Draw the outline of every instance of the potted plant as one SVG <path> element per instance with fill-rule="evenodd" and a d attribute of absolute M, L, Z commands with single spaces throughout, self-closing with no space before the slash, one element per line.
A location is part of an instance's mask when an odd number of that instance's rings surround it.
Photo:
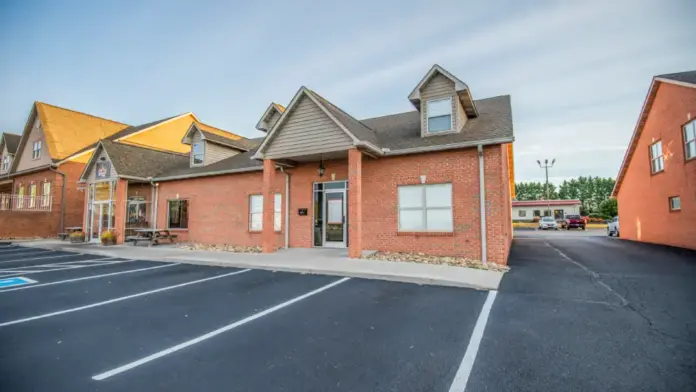
<path fill-rule="evenodd" d="M 69 237 L 70 237 L 70 242 L 73 243 L 80 243 L 85 241 L 85 233 L 81 231 L 75 231 L 77 232 L 72 232 Z"/>
<path fill-rule="evenodd" d="M 100 237 L 102 245 L 107 246 L 111 245 L 115 245 L 116 241 L 116 233 L 112 230 L 107 230 L 103 232 L 102 232 Z"/>

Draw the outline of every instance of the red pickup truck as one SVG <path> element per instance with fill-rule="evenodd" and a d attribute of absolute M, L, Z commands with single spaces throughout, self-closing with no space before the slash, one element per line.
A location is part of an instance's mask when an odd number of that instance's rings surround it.
<path fill-rule="evenodd" d="M 581 228 L 582 230 L 586 230 L 586 223 L 584 219 L 579 215 L 567 215 L 566 218 L 566 229 L 570 231 L 570 228 Z"/>

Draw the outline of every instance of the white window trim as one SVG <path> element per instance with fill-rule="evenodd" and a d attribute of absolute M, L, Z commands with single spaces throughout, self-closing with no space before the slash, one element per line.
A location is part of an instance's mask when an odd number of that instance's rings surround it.
<path fill-rule="evenodd" d="M 660 173 L 660 172 L 664 171 L 664 155 L 662 149 L 662 145 L 661 140 L 659 140 L 649 146 L 650 164 L 652 174 Z M 653 146 L 657 146 L 658 144 L 660 152 L 658 156 L 653 156 Z M 654 161 L 659 161 L 660 170 L 655 170 Z"/>
<path fill-rule="evenodd" d="M 46 207 L 50 205 L 51 184 L 51 183 L 47 181 L 42 183 L 42 207 Z"/>
<path fill-rule="evenodd" d="M 31 208 L 35 208 L 36 204 L 36 197 L 38 189 L 36 184 L 30 184 L 29 187 L 29 195 L 28 208 L 33 209 Z"/>
<path fill-rule="evenodd" d="M 425 133 L 429 135 L 436 135 L 443 134 L 455 131 L 455 125 L 454 123 L 455 119 L 453 107 L 452 97 L 448 97 L 444 98 L 431 99 L 426 101 L 426 106 L 427 114 L 425 128 Z M 430 111 L 430 103 L 440 102 L 443 101 L 449 101 L 450 129 L 431 132 L 429 128 L 430 118 L 431 120 Z M 431 116 L 434 117 L 443 117 L 446 115 L 440 115 L 438 116 Z"/>
<path fill-rule="evenodd" d="M 249 196 L 249 231 L 256 232 L 263 230 L 263 194 L 253 194 Z M 282 193 L 274 193 L 274 231 L 278 232 L 282 231 Z M 262 207 L 260 211 L 252 211 L 252 204 L 253 206 L 252 200 L 256 197 L 260 198 Z M 252 227 L 253 217 L 255 215 L 260 215 L 260 225 L 257 229 Z"/>
<path fill-rule="evenodd" d="M 9 168 L 9 156 L 7 155 L 3 155 L 5 156 L 2 156 L 0 161 L 1 163 L 0 168 L 3 172 L 8 170 Z"/>
<path fill-rule="evenodd" d="M 397 223 L 398 231 L 409 233 L 413 232 L 434 233 L 450 233 L 454 232 L 453 195 L 454 193 L 452 183 L 438 183 L 436 184 L 429 184 L 405 185 L 397 186 Z M 449 207 L 428 207 L 427 204 L 426 188 L 430 186 L 436 186 L 438 185 L 450 185 L 450 195 L 451 199 Z M 452 218 L 452 229 L 448 230 L 429 230 L 427 223 L 427 214 L 428 210 L 449 210 Z M 401 207 L 401 203 L 399 199 L 399 194 L 398 189 L 403 187 L 421 187 L 423 207 Z M 401 229 L 400 214 L 401 210 L 406 211 L 417 211 L 422 210 L 423 218 L 423 223 L 424 229 L 420 230 L 408 229 Z"/>
<path fill-rule="evenodd" d="M 691 159 L 696 159 L 696 155 L 690 157 L 686 155 L 689 153 L 689 145 L 692 144 L 696 147 L 696 119 L 693 119 L 682 127 L 684 146 L 684 156 L 686 161 L 693 160 Z M 691 139 L 687 139 L 687 130 L 690 126 L 693 130 L 694 137 Z"/>
<path fill-rule="evenodd" d="M 35 140 L 32 145 L 32 159 L 35 160 L 40 159 L 41 156 L 42 142 L 41 140 Z"/>
<path fill-rule="evenodd" d="M 206 143 L 202 140 L 191 144 L 191 166 L 199 166 L 204 165 L 205 161 L 205 159 Z M 194 145 L 197 144 L 201 144 L 203 150 L 201 154 L 196 154 L 194 155 Z M 201 156 L 201 160 L 200 164 L 195 162 L 195 157 L 196 155 L 200 155 Z"/>

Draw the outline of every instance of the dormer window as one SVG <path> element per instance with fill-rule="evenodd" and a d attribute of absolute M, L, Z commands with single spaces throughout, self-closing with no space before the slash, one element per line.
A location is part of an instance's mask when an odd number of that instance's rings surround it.
<path fill-rule="evenodd" d="M 9 156 L 3 156 L 2 158 L 2 162 L 0 167 L 0 171 L 8 171 L 9 169 Z"/>
<path fill-rule="evenodd" d="M 448 131 L 452 130 L 453 125 L 452 122 L 452 98 L 450 97 L 443 99 L 431 100 L 427 101 L 427 133 L 435 133 Z"/>
<path fill-rule="evenodd" d="M 199 141 L 192 144 L 192 163 L 193 165 L 202 164 L 204 163 L 204 143 L 203 141 Z"/>

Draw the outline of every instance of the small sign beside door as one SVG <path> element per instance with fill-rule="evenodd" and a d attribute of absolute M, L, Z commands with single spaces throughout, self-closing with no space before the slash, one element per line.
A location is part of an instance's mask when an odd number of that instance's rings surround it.
<path fill-rule="evenodd" d="M 308 214 L 308 209 L 306 208 L 299 208 L 298 211 L 298 215 L 301 216 L 307 216 Z"/>

